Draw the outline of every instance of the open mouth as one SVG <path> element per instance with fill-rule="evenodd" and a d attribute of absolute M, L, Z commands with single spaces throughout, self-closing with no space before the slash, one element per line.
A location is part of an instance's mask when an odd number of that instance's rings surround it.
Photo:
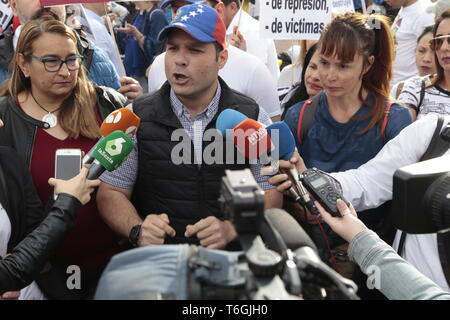
<path fill-rule="evenodd" d="M 179 73 L 174 73 L 174 76 L 177 81 L 182 81 L 187 79 L 188 77 L 186 75 Z"/>
<path fill-rule="evenodd" d="M 179 85 L 183 85 L 187 83 L 189 79 L 190 78 L 186 75 L 181 73 L 173 73 L 173 80 L 175 84 Z"/>

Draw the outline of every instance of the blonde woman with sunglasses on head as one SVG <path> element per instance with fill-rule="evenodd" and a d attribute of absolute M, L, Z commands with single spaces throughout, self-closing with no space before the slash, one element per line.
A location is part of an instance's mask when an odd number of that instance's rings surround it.
<path fill-rule="evenodd" d="M 402 91 L 398 99 L 411 108 L 413 113 L 418 119 L 428 114 L 440 114 L 445 115 L 450 114 L 450 21 L 450 8 L 438 17 L 433 28 L 433 37 L 430 41 L 430 46 L 434 53 L 436 64 L 436 74 L 429 76 L 412 78 L 406 82 Z"/>

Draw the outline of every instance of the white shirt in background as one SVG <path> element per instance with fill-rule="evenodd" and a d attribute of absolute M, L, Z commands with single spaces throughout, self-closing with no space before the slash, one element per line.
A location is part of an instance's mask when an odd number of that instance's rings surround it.
<path fill-rule="evenodd" d="M 280 115 L 280 104 L 276 88 L 276 84 L 273 79 L 268 70 L 260 60 L 249 54 L 233 46 L 228 46 L 229 53 L 228 60 L 223 68 L 219 70 L 219 75 L 226 83 L 229 87 L 248 96 L 256 101 L 258 105 L 262 108 L 272 117 Z M 150 69 L 148 77 L 148 87 L 149 93 L 159 90 L 166 80 L 165 67 L 164 62 L 165 52 L 156 57 Z"/>
<path fill-rule="evenodd" d="M 117 48 L 116 48 L 114 40 L 108 31 L 106 27 L 102 18 L 94 12 L 86 8 L 84 8 L 89 25 L 93 34 L 87 34 L 87 38 L 91 41 L 98 47 L 105 51 L 105 52 L 110 59 L 117 71 L 120 77 L 125 76 L 125 70 Z"/>
<path fill-rule="evenodd" d="M 300 65 L 295 65 L 291 64 L 286 66 L 281 71 L 278 81 L 278 88 L 292 87 L 295 84 L 301 81 L 302 66 Z"/>
<path fill-rule="evenodd" d="M 392 86 L 401 81 L 404 81 L 411 77 L 415 76 L 418 72 L 415 62 L 415 50 L 417 43 L 417 39 L 426 26 L 433 25 L 434 23 L 434 14 L 430 13 L 426 13 L 426 8 L 433 3 L 429 0 L 418 0 L 418 1 L 406 7 L 402 7 L 398 13 L 391 27 L 396 41 L 396 58 L 394 64 Z"/>
<path fill-rule="evenodd" d="M 393 177 L 396 170 L 402 167 L 418 162 L 428 147 L 436 127 L 438 116 L 430 115 L 418 120 L 402 130 L 395 138 L 389 141 L 377 155 L 377 156 L 358 168 L 346 171 L 330 174 L 341 183 L 344 198 L 351 202 L 357 211 L 364 210 L 377 207 L 387 201 L 392 199 Z M 421 272 L 440 286 L 443 290 L 450 291 L 449 287 L 441 266 L 437 244 L 436 234 L 408 234 L 405 241 L 403 257 Z M 397 232 L 393 245 L 394 249 L 398 247 L 400 232 Z M 446 116 L 443 127 L 450 122 L 450 116 Z M 448 156 L 450 162 L 450 149 L 444 154 Z"/>
<path fill-rule="evenodd" d="M 267 67 L 272 75 L 275 83 L 277 82 L 280 73 L 276 48 L 273 39 L 260 38 L 260 25 L 259 21 L 250 16 L 245 10 L 239 10 L 235 15 L 227 29 L 227 42 L 230 39 L 233 32 L 233 28 L 239 24 L 239 30 L 243 36 L 246 42 L 247 52 L 259 58 Z"/>
<path fill-rule="evenodd" d="M 414 77 L 406 81 L 404 85 L 401 93 L 397 99 L 401 101 L 405 104 L 409 104 L 417 110 L 417 107 L 419 107 L 419 111 L 417 115 L 417 120 L 428 114 L 433 114 L 450 115 L 450 92 L 435 86 L 431 86 L 431 82 L 429 76 L 423 77 Z M 425 88 L 422 102 L 419 106 L 421 91 L 421 84 L 423 80 L 425 84 Z"/>
<path fill-rule="evenodd" d="M 11 226 L 9 218 L 5 210 L 1 204 L 0 202 L 0 257 L 4 257 L 6 255 L 8 243 L 11 235 Z"/>

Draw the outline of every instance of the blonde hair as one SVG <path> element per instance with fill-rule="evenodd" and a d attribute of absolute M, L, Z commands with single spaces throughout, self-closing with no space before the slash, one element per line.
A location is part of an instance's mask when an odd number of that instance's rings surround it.
<path fill-rule="evenodd" d="M 77 139 L 80 135 L 92 139 L 100 137 L 99 127 L 94 109 L 97 96 L 93 84 L 87 79 L 85 67 L 83 65 L 78 71 L 77 82 L 69 97 L 64 100 L 60 111 L 58 117 L 59 122 L 64 131 L 68 133 L 69 138 Z M 63 23 L 53 19 L 40 19 L 31 21 L 25 25 L 21 31 L 14 57 L 11 63 L 12 76 L 2 90 L 1 95 L 10 95 L 17 101 L 18 94 L 24 91 L 31 91 L 31 80 L 24 75 L 17 62 L 20 53 L 26 61 L 30 61 L 33 50 L 33 43 L 45 33 L 56 34 L 64 36 L 70 39 L 77 45 L 78 39 L 74 31 Z"/>

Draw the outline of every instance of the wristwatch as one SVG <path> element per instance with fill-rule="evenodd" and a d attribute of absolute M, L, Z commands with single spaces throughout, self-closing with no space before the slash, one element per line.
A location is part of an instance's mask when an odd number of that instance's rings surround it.
<path fill-rule="evenodd" d="M 133 226 L 130 231 L 129 236 L 129 240 L 131 244 L 135 247 L 136 247 L 138 246 L 138 242 L 141 229 L 141 224 L 140 224 Z"/>

